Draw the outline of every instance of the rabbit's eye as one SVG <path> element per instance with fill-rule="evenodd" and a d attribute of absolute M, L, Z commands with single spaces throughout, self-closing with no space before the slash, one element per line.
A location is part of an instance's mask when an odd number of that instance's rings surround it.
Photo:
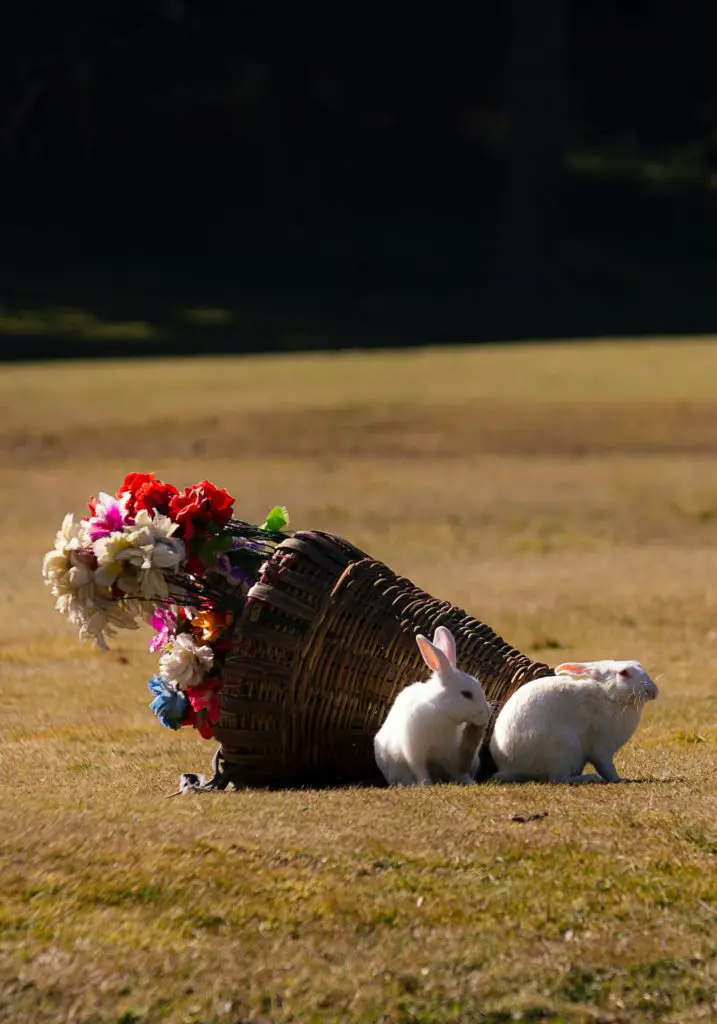
<path fill-rule="evenodd" d="M 473 693 L 469 690 L 463 690 L 462 689 L 461 694 L 464 698 L 471 700 L 473 700 Z"/>
<path fill-rule="evenodd" d="M 625 668 L 621 670 L 618 673 L 620 677 L 625 678 L 629 678 L 631 674 L 629 668 Z"/>

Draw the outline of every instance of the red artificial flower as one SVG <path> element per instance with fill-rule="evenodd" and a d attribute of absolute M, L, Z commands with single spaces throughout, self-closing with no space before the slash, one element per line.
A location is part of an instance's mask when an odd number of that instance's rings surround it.
<path fill-rule="evenodd" d="M 218 639 L 211 645 L 215 653 L 222 653 L 231 650 L 234 646 L 234 641 L 228 638 Z"/>
<path fill-rule="evenodd" d="M 181 526 L 185 540 L 189 541 L 196 535 L 205 535 L 207 524 L 214 523 L 224 526 L 231 518 L 235 499 L 225 489 L 219 489 L 206 480 L 201 483 L 186 489 L 183 494 L 177 494 L 171 499 L 169 510 L 170 517 Z"/>
<path fill-rule="evenodd" d="M 210 720 L 206 709 L 196 713 L 193 708 L 189 707 L 186 718 L 181 722 L 181 727 L 194 727 L 204 739 L 213 739 L 213 726 Z"/>
<path fill-rule="evenodd" d="M 139 489 L 144 483 L 157 481 L 157 477 L 152 473 L 131 473 L 126 476 L 121 488 L 117 494 L 117 498 L 126 493 L 130 493 L 133 497 Z"/>
<path fill-rule="evenodd" d="M 171 484 L 166 484 L 158 480 L 151 480 L 142 484 L 134 494 L 135 511 L 143 509 L 150 513 L 154 511 L 164 515 L 168 515 L 171 500 L 179 493 L 176 487 Z"/>
<path fill-rule="evenodd" d="M 206 710 L 204 710 L 196 715 L 194 726 L 203 738 L 209 740 L 213 739 L 214 733 L 213 726 Z"/>
<path fill-rule="evenodd" d="M 116 497 L 120 498 L 129 493 L 129 498 L 127 502 L 127 511 L 130 516 L 134 515 L 136 508 L 136 495 L 140 488 L 146 483 L 158 483 L 157 477 L 151 473 L 131 473 L 126 476 L 120 489 L 117 493 Z"/>
<path fill-rule="evenodd" d="M 160 480 L 152 473 L 130 473 L 126 477 L 117 496 L 130 495 L 127 505 L 127 511 L 130 516 L 143 509 L 150 513 L 156 511 L 162 514 L 168 514 L 171 499 L 178 494 L 177 488 L 170 484 L 166 484 Z"/>
<path fill-rule="evenodd" d="M 209 721 L 214 724 L 219 721 L 220 711 L 219 695 L 223 687 L 221 680 L 217 677 L 212 677 L 197 685 L 187 688 L 186 693 L 193 709 L 197 713 L 206 710 Z"/>
<path fill-rule="evenodd" d="M 200 576 L 204 574 L 205 568 L 204 564 L 198 556 L 194 555 L 187 559 L 185 566 L 185 570 L 190 573 Z"/>

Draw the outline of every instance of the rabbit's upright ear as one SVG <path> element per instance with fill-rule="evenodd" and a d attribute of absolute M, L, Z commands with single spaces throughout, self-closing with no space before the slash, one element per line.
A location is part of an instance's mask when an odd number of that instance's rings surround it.
<path fill-rule="evenodd" d="M 451 665 L 443 651 L 424 636 L 421 634 L 416 635 L 416 641 L 423 658 L 427 666 L 435 673 L 442 677 L 448 677 L 453 674 Z"/>
<path fill-rule="evenodd" d="M 584 663 L 564 663 L 558 666 L 555 670 L 555 675 L 564 675 L 576 678 L 580 678 L 591 675 L 594 670 L 594 662 L 586 662 Z"/>
<path fill-rule="evenodd" d="M 433 645 L 441 650 L 444 654 L 452 667 L 456 668 L 456 643 L 453 635 L 447 627 L 443 626 L 438 626 L 434 633 L 433 640 Z"/>

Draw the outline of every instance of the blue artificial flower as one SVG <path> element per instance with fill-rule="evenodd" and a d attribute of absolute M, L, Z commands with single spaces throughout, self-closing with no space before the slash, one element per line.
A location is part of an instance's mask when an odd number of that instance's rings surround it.
<path fill-rule="evenodd" d="M 176 731 L 181 727 L 190 710 L 190 702 L 183 692 L 172 688 L 162 676 L 153 676 L 148 683 L 148 687 L 156 696 L 149 705 L 161 723 L 166 727 Z"/>

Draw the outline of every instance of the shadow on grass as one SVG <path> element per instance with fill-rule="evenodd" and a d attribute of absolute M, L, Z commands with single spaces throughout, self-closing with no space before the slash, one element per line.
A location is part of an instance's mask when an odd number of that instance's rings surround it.
<path fill-rule="evenodd" d="M 222 776 L 217 776 L 209 780 L 204 776 L 193 773 L 185 773 L 180 776 L 179 789 L 164 795 L 168 798 L 183 795 L 210 793 L 239 793 L 244 791 L 289 792 L 303 791 L 310 792 L 319 792 L 333 790 L 358 789 L 423 788 L 419 787 L 389 787 L 382 775 L 359 780 L 350 780 L 317 778 L 291 783 L 269 783 L 262 785 L 242 784 L 240 773 L 227 772 Z M 595 785 L 671 785 L 685 782 L 684 777 L 664 778 L 649 778 L 622 779 L 616 784 L 594 782 Z M 509 786 L 514 787 L 530 786 L 574 788 L 568 784 L 553 783 L 545 781 L 495 782 L 489 778 L 472 784 L 482 787 L 487 784 L 497 787 Z M 459 783 L 437 782 L 436 786 L 450 785 L 459 786 Z"/>

